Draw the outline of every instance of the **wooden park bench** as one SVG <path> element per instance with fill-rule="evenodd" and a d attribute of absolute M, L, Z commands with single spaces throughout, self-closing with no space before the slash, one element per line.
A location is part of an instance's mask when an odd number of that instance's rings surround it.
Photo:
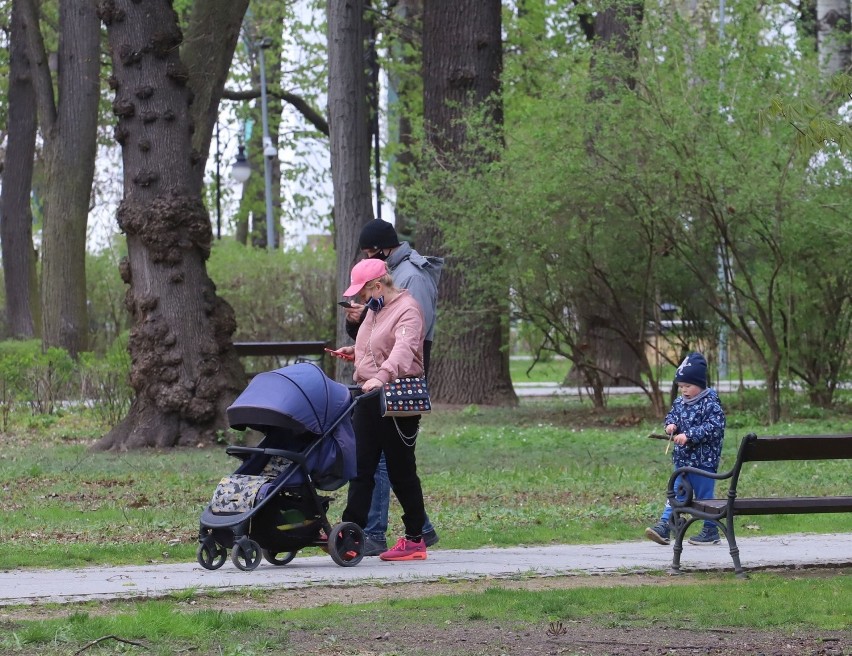
<path fill-rule="evenodd" d="M 744 577 L 735 536 L 734 517 L 741 515 L 801 514 L 852 512 L 852 495 L 812 497 L 774 497 L 741 498 L 737 496 L 737 487 L 743 471 L 743 465 L 748 462 L 797 461 L 852 459 L 852 435 L 774 436 L 760 437 L 750 433 L 741 442 L 734 467 L 730 471 L 715 474 L 689 467 L 678 468 L 672 475 L 668 483 L 667 497 L 673 510 L 671 520 L 674 537 L 672 572 L 679 573 L 685 533 L 691 524 L 700 520 L 711 520 L 718 524 L 725 534 L 737 576 Z M 727 498 L 694 500 L 692 490 L 686 477 L 680 474 L 695 473 L 719 480 L 730 480 Z"/>
<path fill-rule="evenodd" d="M 258 357 L 275 358 L 276 366 L 283 366 L 293 361 L 299 361 L 307 356 L 318 356 L 315 361 L 322 361 L 325 354 L 324 348 L 328 346 L 327 342 L 317 341 L 269 341 L 267 342 L 234 342 L 233 346 L 239 357 Z M 253 372 L 248 374 L 250 378 L 256 372 Z"/>

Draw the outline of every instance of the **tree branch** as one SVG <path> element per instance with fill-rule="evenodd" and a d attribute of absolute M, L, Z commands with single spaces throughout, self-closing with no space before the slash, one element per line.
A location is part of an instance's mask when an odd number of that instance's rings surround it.
<path fill-rule="evenodd" d="M 34 88 L 35 88 L 39 119 L 44 134 L 54 126 L 57 118 L 57 112 L 51 75 L 48 63 L 48 58 L 40 27 L 37 7 L 34 0 L 24 0 L 22 4 L 23 10 L 22 14 L 26 36 L 27 48 Z"/>
<path fill-rule="evenodd" d="M 122 643 L 140 647 L 147 650 L 149 648 L 141 643 L 120 638 L 114 635 L 107 635 L 92 641 L 83 647 L 75 653 L 75 656 L 79 655 L 84 651 L 106 640 L 115 640 Z"/>
<path fill-rule="evenodd" d="M 277 92 L 272 90 L 268 90 L 268 94 L 289 104 L 293 107 L 309 122 L 320 132 L 326 136 L 329 136 L 329 127 L 327 121 L 318 110 L 314 109 L 306 100 L 299 95 L 287 92 Z M 262 95 L 260 89 L 252 89 L 244 91 L 229 90 L 225 89 L 222 95 L 223 99 L 238 101 L 244 101 L 258 98 Z"/>

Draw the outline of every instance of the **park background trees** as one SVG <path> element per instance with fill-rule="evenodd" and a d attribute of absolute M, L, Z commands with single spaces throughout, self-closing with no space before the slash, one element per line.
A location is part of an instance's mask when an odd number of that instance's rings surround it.
<path fill-rule="evenodd" d="M 474 3 L 303 3 L 296 5 L 210 2 L 152 3 L 159 15 L 144 34 L 127 26 L 134 7 L 111 1 L 98 3 L 101 16 L 116 18 L 93 36 L 86 3 L 14 1 L 1 6 L 49 14 L 55 8 L 60 20 L 39 23 L 60 28 L 27 40 L 27 62 L 39 99 L 35 173 L 52 195 L 37 220 L 45 221 L 40 266 L 43 291 L 52 279 L 72 288 L 60 302 L 42 301 L 32 312 L 77 310 L 42 336 L 75 354 L 87 347 L 78 338 L 87 316 L 117 315 L 113 287 L 110 313 L 79 302 L 97 286 L 69 269 L 57 276 L 50 241 L 66 246 L 67 263 L 81 261 L 81 197 L 96 136 L 106 127 L 95 111 L 78 124 L 64 119 L 64 131 L 88 135 L 74 167 L 50 117 L 91 105 L 93 59 L 73 57 L 81 68 L 61 66 L 62 59 L 125 29 L 128 35 L 111 46 L 120 64 L 94 88 L 102 108 L 107 98 L 118 114 L 116 135 L 125 141 L 123 214 L 135 203 L 145 217 L 167 193 L 190 199 L 170 223 L 122 222 L 130 305 L 136 319 L 113 330 L 131 329 L 136 404 L 149 403 L 152 414 L 111 444 L 180 443 L 212 439 L 242 373 L 228 346 L 233 336 L 274 335 L 275 325 L 257 326 L 257 312 L 231 319 L 206 272 L 213 180 L 204 174 L 216 122 L 241 135 L 256 174 L 263 164 L 257 124 L 259 87 L 257 37 L 271 38 L 268 65 L 276 213 L 321 219 L 335 236 L 337 288 L 357 255 L 354 240 L 377 206 L 371 190 L 381 189 L 418 251 L 447 257 L 449 266 L 441 290 L 433 386 L 437 400 L 460 403 L 514 403 L 507 367 L 511 328 L 525 331 L 538 355 L 559 354 L 573 362 L 574 383 L 588 388 L 596 404 L 606 404 L 605 384 L 639 384 L 658 413 L 664 406 L 670 368 L 687 349 L 704 349 L 714 364 L 733 354 L 739 371 L 767 380 L 768 419 L 780 418 L 780 390 L 787 383 L 802 383 L 816 404 L 830 404 L 837 386 L 850 377 L 849 206 L 848 120 L 835 113 L 849 97 L 840 72 L 848 36 L 844 21 L 820 22 L 820 6 L 731 2 L 722 21 L 715 2 L 692 2 L 660 7 L 613 0 L 588 6 L 562 0 Z M 148 98 L 129 98 L 122 76 L 138 74 L 162 40 L 175 46 L 149 59 L 166 65 L 163 91 L 182 84 L 186 112 L 157 107 L 134 113 Z M 259 174 L 244 187 L 236 220 L 225 217 L 225 238 L 266 247 Z M 322 282 L 319 300 L 305 292 L 287 309 L 288 325 L 325 326 L 323 334 L 291 337 L 342 339 L 332 312 L 335 293 Z M 9 326 L 17 326 L 28 265 L 6 231 L 17 225 L 3 216 L 3 249 Z M 144 273 L 142 286 L 181 336 L 135 342 L 154 315 L 142 308 L 132 269 Z M 368 66 L 374 47 L 392 85 L 388 113 L 371 114 Z M 331 173 L 290 161 L 291 154 L 320 149 L 329 155 Z M 16 74 L 3 108 L 10 121 L 26 92 L 26 75 Z M 399 127 L 380 144 L 383 167 L 376 168 L 376 119 Z M 152 261 L 156 242 L 191 259 Z M 6 162 L 3 206 L 19 185 Z M 68 40 L 75 20 L 87 26 L 86 39 Z M 226 279 L 218 283 L 230 293 L 252 282 Z M 74 238 L 50 232 L 73 218 Z M 67 216 L 51 215 L 71 188 Z M 26 224 L 26 204 L 18 198 L 13 218 Z M 48 102 L 50 82 L 59 82 L 55 107 Z M 333 178 L 333 210 L 322 180 Z M 76 70 L 83 76 L 81 86 L 68 82 Z M 54 71 L 47 65 L 53 52 L 61 65 Z M 56 183 L 73 168 L 70 185 Z M 278 224 L 273 246 L 285 241 Z M 151 422 L 173 428 L 150 431 Z"/>

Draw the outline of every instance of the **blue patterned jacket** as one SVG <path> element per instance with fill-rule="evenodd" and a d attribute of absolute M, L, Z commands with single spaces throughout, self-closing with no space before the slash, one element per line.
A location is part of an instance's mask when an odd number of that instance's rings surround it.
<path fill-rule="evenodd" d="M 690 466 L 713 472 L 718 471 L 724 437 L 726 418 L 717 393 L 714 389 L 710 389 L 708 395 L 691 405 L 686 404 L 682 396 L 678 396 L 665 419 L 664 425 L 674 424 L 678 427 L 676 433 L 685 433 L 688 439 L 686 445 L 674 447 L 672 458 L 675 467 Z"/>

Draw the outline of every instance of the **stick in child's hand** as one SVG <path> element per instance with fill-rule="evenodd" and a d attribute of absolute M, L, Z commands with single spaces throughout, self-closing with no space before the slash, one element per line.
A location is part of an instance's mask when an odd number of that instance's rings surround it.
<path fill-rule="evenodd" d="M 669 436 L 669 438 L 665 452 L 665 454 L 668 454 L 669 450 L 674 438 L 674 434 L 673 434 Z"/>

